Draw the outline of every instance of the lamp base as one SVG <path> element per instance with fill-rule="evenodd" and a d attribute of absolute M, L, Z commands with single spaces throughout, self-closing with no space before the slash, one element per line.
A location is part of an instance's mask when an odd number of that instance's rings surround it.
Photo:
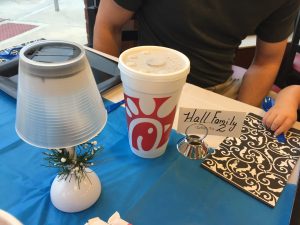
<path fill-rule="evenodd" d="M 82 179 L 79 187 L 77 181 L 74 176 L 69 180 L 59 179 L 57 176 L 54 180 L 51 186 L 50 194 L 51 200 L 54 206 L 58 209 L 64 212 L 68 212 L 70 213 L 74 212 L 78 212 L 86 209 L 93 205 L 99 197 L 101 192 L 101 184 L 99 179 L 95 172 L 90 169 L 86 169 L 87 177 Z"/>

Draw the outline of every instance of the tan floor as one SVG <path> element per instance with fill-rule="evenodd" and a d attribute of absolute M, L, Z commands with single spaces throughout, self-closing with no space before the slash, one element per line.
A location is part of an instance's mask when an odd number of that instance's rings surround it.
<path fill-rule="evenodd" d="M 0 17 L 7 20 L 2 21 L 0 24 L 11 22 L 30 24 L 38 25 L 38 27 L 26 32 L 0 42 L 0 49 L 3 49 L 29 41 L 43 38 L 51 40 L 67 40 L 76 42 L 83 45 L 87 43 L 87 39 L 85 22 L 84 11 L 84 4 L 83 0 L 58 0 L 59 4 L 59 11 L 55 11 L 54 0 L 0 0 Z"/>

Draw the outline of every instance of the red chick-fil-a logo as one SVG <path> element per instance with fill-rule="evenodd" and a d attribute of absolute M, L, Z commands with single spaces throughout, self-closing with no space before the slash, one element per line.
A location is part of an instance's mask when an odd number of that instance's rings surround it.
<path fill-rule="evenodd" d="M 125 94 L 126 106 L 126 112 L 128 128 L 129 136 L 129 140 L 133 148 L 137 150 L 146 151 L 154 150 L 158 149 L 165 144 L 168 140 L 174 118 L 176 111 L 176 100 L 171 97 L 155 98 L 145 98 L 147 97 L 139 98 L 131 97 Z"/>

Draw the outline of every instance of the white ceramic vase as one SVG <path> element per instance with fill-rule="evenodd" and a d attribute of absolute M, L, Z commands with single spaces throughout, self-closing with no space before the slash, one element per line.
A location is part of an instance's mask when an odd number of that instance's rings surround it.
<path fill-rule="evenodd" d="M 70 179 L 68 178 L 67 180 L 56 177 L 53 182 L 51 187 L 50 194 L 51 200 L 54 206 L 58 209 L 62 211 L 71 213 L 74 212 L 78 212 L 87 209 L 95 203 L 99 197 L 101 192 L 101 184 L 99 179 L 95 172 L 90 169 L 86 169 L 87 177 L 84 177 L 81 181 L 79 186 L 78 183 L 74 176 Z"/>

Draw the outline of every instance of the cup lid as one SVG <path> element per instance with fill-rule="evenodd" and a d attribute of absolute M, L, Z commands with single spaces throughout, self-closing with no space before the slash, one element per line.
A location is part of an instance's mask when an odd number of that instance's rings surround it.
<path fill-rule="evenodd" d="M 141 46 L 137 47 L 131 48 L 122 53 L 119 58 L 119 62 L 118 66 L 122 73 L 135 79 L 148 81 L 153 81 L 166 82 L 181 79 L 187 76 L 190 70 L 190 62 L 188 58 L 182 53 L 176 50 L 169 48 L 158 46 Z"/>

